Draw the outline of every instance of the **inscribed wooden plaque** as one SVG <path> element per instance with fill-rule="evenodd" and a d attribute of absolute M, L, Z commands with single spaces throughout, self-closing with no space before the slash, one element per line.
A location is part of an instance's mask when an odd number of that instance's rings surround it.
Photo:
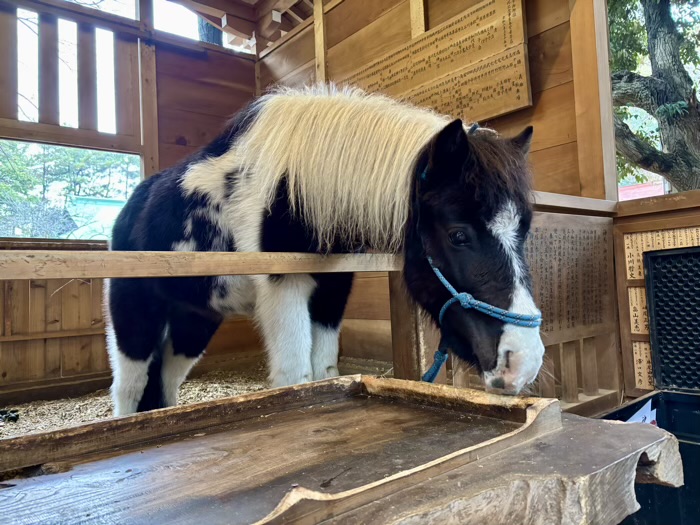
<path fill-rule="evenodd" d="M 614 277 L 612 236 L 612 219 L 536 212 L 526 246 L 526 257 L 532 273 L 535 299 L 543 315 L 542 336 L 546 346 L 615 331 Z"/>
<path fill-rule="evenodd" d="M 651 343 L 636 341 L 632 343 L 633 351 L 635 378 L 635 383 L 638 389 L 653 390 L 654 386 L 651 351 Z"/>
<path fill-rule="evenodd" d="M 355 85 L 369 91 L 404 99 L 468 121 L 476 121 L 493 118 L 532 105 L 530 88 L 523 0 L 484 0 L 450 20 L 380 57 L 350 74 L 334 80 Z"/>
<path fill-rule="evenodd" d="M 644 287 L 632 287 L 628 289 L 630 317 L 631 333 L 636 334 L 649 334 L 649 320 L 646 296 L 646 291 Z"/>
<path fill-rule="evenodd" d="M 648 251 L 700 246 L 700 226 L 663 230 L 625 234 L 624 239 L 627 279 L 644 279 L 643 262 L 643 253 Z"/>

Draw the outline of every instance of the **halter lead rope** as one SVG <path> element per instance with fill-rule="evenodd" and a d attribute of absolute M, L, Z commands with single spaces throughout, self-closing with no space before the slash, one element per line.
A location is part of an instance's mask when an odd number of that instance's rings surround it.
<path fill-rule="evenodd" d="M 514 313 L 477 300 L 470 294 L 465 292 L 459 293 L 455 289 L 433 263 L 432 258 L 428 256 L 428 261 L 433 271 L 441 282 L 453 296 L 443 306 L 439 314 L 439 324 L 442 325 L 443 316 L 451 305 L 458 302 L 464 309 L 473 309 L 495 318 L 505 323 L 523 327 L 539 327 L 542 322 L 542 316 L 538 314 L 534 315 Z M 448 356 L 448 349 L 446 344 L 441 340 L 438 350 L 434 353 L 434 363 L 421 379 L 425 382 L 434 382 Z"/>

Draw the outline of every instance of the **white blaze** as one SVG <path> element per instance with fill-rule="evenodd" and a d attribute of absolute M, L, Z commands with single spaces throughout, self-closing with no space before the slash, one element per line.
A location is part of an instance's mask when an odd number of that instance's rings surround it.
<path fill-rule="evenodd" d="M 541 340 L 539 327 L 522 327 L 510 324 L 506 324 L 498 346 L 497 366 L 491 371 L 484 373 L 484 380 L 487 390 L 501 391 L 516 394 L 526 385 L 535 380 L 541 366 L 544 353 L 544 346 Z M 513 267 L 515 285 L 509 311 L 520 314 L 535 315 L 540 313 L 525 284 L 525 269 L 517 251 L 520 216 L 514 203 L 509 201 L 496 215 L 488 225 L 489 230 L 499 240 Z M 491 382 L 498 378 L 503 380 L 504 388 L 492 387 Z"/>

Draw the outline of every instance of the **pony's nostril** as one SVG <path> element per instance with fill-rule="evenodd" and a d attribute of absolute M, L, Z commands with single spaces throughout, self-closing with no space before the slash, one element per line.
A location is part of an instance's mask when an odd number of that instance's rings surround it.
<path fill-rule="evenodd" d="M 506 368 L 510 368 L 510 359 L 513 352 L 509 350 L 505 352 L 505 366 Z"/>
<path fill-rule="evenodd" d="M 505 382 L 504 378 L 500 377 L 497 377 L 492 380 L 490 384 L 492 388 L 497 389 L 505 389 Z"/>

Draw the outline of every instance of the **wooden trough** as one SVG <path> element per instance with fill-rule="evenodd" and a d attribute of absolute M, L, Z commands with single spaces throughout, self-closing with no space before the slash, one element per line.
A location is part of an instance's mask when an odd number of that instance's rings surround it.
<path fill-rule="evenodd" d="M 68 429 L 0 441 L 0 511 L 4 524 L 150 523 L 224 523 L 228 524 L 319 523 L 556 523 L 616 524 L 639 508 L 634 495 L 634 481 L 679 486 L 682 482 L 678 444 L 674 436 L 650 425 L 625 425 L 562 414 L 557 400 L 500 397 L 469 389 L 357 375 L 136 415 Z"/>

